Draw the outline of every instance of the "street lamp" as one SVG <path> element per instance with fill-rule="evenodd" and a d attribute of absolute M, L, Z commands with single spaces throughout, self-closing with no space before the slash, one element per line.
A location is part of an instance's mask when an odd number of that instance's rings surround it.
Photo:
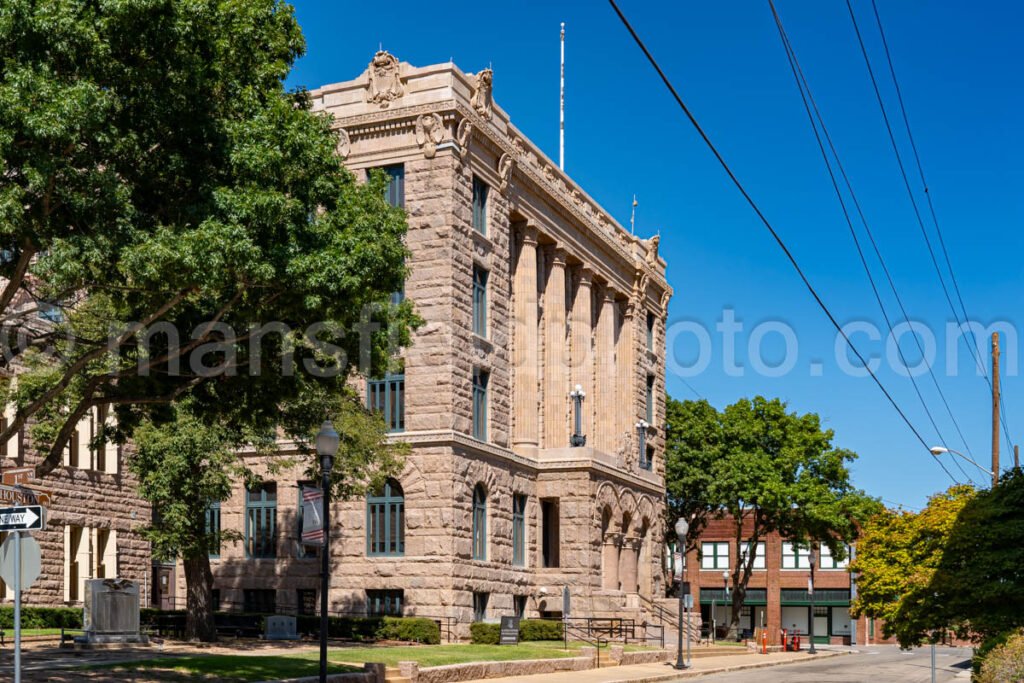
<path fill-rule="evenodd" d="M 722 574 L 724 589 L 725 598 L 727 601 L 730 597 L 729 576 L 728 571 L 723 571 Z M 730 628 L 731 626 L 731 619 L 730 621 Z M 728 636 L 728 630 L 727 632 L 727 638 Z"/>
<path fill-rule="evenodd" d="M 652 463 L 646 460 L 646 445 L 647 431 L 650 425 L 645 420 L 640 420 L 635 426 L 637 431 L 639 448 L 639 463 L 641 468 L 648 469 L 652 469 Z"/>
<path fill-rule="evenodd" d="M 581 447 L 586 445 L 586 437 L 582 432 L 582 403 L 585 398 L 585 393 L 581 385 L 577 384 L 572 392 L 570 392 L 570 396 L 573 400 L 575 413 L 575 425 L 574 432 L 571 436 L 570 443 L 572 447 Z"/>
<path fill-rule="evenodd" d="M 814 585 L 814 577 L 817 555 L 812 544 L 812 546 L 809 552 L 810 570 L 810 576 L 808 585 L 810 601 L 810 615 L 809 636 L 810 642 L 808 652 L 810 654 L 816 654 L 815 641 L 814 642 L 815 608 Z"/>
<path fill-rule="evenodd" d="M 685 578 L 681 560 L 679 572 L 680 577 L 679 596 L 679 614 L 678 643 L 676 669 L 686 669 L 689 665 L 683 661 L 683 622 L 685 614 Z M 685 519 L 679 518 L 674 526 L 681 558 L 685 553 L 686 539 L 689 529 L 689 525 Z M 688 652 L 690 639 L 689 628 L 689 619 L 686 617 L 686 636 Z"/>
<path fill-rule="evenodd" d="M 948 453 L 958 456 L 969 462 L 990 476 L 995 476 L 992 470 L 987 469 L 968 456 L 958 451 L 941 446 L 934 446 L 929 449 L 932 455 L 936 457 L 943 454 Z"/>
<path fill-rule="evenodd" d="M 339 447 L 339 436 L 328 419 L 322 425 L 316 437 L 316 448 L 320 458 L 322 481 L 322 520 L 324 536 L 321 558 L 320 642 L 319 683 L 326 683 L 327 679 L 328 596 L 329 587 L 330 525 L 330 501 L 331 473 L 334 457 Z"/>

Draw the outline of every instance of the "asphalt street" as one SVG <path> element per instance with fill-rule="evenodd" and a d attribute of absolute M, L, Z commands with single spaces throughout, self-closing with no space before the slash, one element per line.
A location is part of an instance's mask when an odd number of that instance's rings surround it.
<path fill-rule="evenodd" d="M 704 676 L 700 679 L 720 683 L 931 683 L 930 648 L 921 648 L 910 651 L 901 651 L 895 646 L 862 647 L 854 654 L 811 662 Z M 959 683 L 969 681 L 971 648 L 938 647 L 936 654 L 936 683 Z"/>

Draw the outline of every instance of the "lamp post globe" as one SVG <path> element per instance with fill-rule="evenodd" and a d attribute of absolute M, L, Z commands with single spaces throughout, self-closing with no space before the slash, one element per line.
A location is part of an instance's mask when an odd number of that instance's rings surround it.
<path fill-rule="evenodd" d="M 324 538 L 321 552 L 320 639 L 319 680 L 324 683 L 327 679 L 328 598 L 330 566 L 329 562 L 330 534 L 330 496 L 331 474 L 334 457 L 338 450 L 340 439 L 330 420 L 326 419 L 316 437 L 316 448 L 321 461 L 322 509 Z"/>
<path fill-rule="evenodd" d="M 681 548 L 685 544 L 685 540 L 689 530 L 689 524 L 685 519 L 679 518 L 675 524 L 674 529 Z"/>

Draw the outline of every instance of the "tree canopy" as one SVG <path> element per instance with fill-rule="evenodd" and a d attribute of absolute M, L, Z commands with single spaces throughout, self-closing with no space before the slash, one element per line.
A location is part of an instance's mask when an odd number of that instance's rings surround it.
<path fill-rule="evenodd" d="M 733 625 L 737 623 L 755 560 L 758 542 L 772 531 L 803 545 L 825 543 L 837 558 L 845 557 L 845 544 L 856 538 L 858 526 L 881 506 L 851 484 L 848 466 L 857 456 L 852 451 L 833 446 L 833 430 L 822 429 L 818 415 L 811 413 L 801 415 L 790 411 L 784 401 L 759 397 L 743 399 L 719 411 L 705 401 L 670 402 L 666 475 L 670 514 L 689 515 L 692 526 L 701 530 L 710 517 L 729 517 L 733 523 L 735 541 L 731 566 Z"/>
<path fill-rule="evenodd" d="M 858 596 L 853 606 L 855 612 L 885 620 L 884 631 L 906 646 L 916 645 L 947 629 L 962 636 L 981 640 L 1024 627 L 1024 525 L 1020 512 L 1024 503 L 1024 474 L 1015 469 L 1002 476 L 997 487 L 975 491 L 971 486 L 959 485 L 931 497 L 921 512 L 887 512 L 874 518 L 865 528 L 851 570 L 858 575 Z"/>
<path fill-rule="evenodd" d="M 305 45 L 291 7 L 280 0 L 149 0 L 142 2 L 8 0 L 0 4 L 0 304 L 6 345 L 0 365 L 6 399 L 17 411 L 0 435 L 4 441 L 31 421 L 34 442 L 46 456 L 36 468 L 40 477 L 60 463 L 61 451 L 81 417 L 96 405 L 114 405 L 119 430 L 103 437 L 123 440 L 141 421 L 162 417 L 157 407 L 189 396 L 197 416 L 233 431 L 270 432 L 279 424 L 290 434 L 305 435 L 326 416 L 305 413 L 300 398 L 311 386 L 340 391 L 357 359 L 367 372 L 383 369 L 390 347 L 407 343 L 414 318 L 410 304 L 387 306 L 390 293 L 400 289 L 405 275 L 404 212 L 385 203 L 382 176 L 364 185 L 342 166 L 330 118 L 314 112 L 304 91 L 287 91 L 282 82 Z"/>

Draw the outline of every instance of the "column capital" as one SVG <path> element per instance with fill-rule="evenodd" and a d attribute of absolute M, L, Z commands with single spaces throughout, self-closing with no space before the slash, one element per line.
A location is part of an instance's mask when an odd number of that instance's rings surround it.
<path fill-rule="evenodd" d="M 582 265 L 579 269 L 579 285 L 590 287 L 593 283 L 594 271 L 588 267 Z"/>
<path fill-rule="evenodd" d="M 607 284 L 602 287 L 602 294 L 601 298 L 604 303 L 610 303 L 614 304 L 616 296 L 616 290 L 610 285 Z"/>
<path fill-rule="evenodd" d="M 523 226 L 520 231 L 522 243 L 535 245 L 537 244 L 538 232 L 537 228 L 532 225 L 528 224 Z"/>
<path fill-rule="evenodd" d="M 623 543 L 624 534 L 619 532 L 606 532 L 604 539 L 604 544 L 609 545 L 619 546 Z"/>
<path fill-rule="evenodd" d="M 567 261 L 567 252 L 563 247 L 554 246 L 551 251 L 552 255 L 551 262 L 552 266 L 565 266 Z"/>

